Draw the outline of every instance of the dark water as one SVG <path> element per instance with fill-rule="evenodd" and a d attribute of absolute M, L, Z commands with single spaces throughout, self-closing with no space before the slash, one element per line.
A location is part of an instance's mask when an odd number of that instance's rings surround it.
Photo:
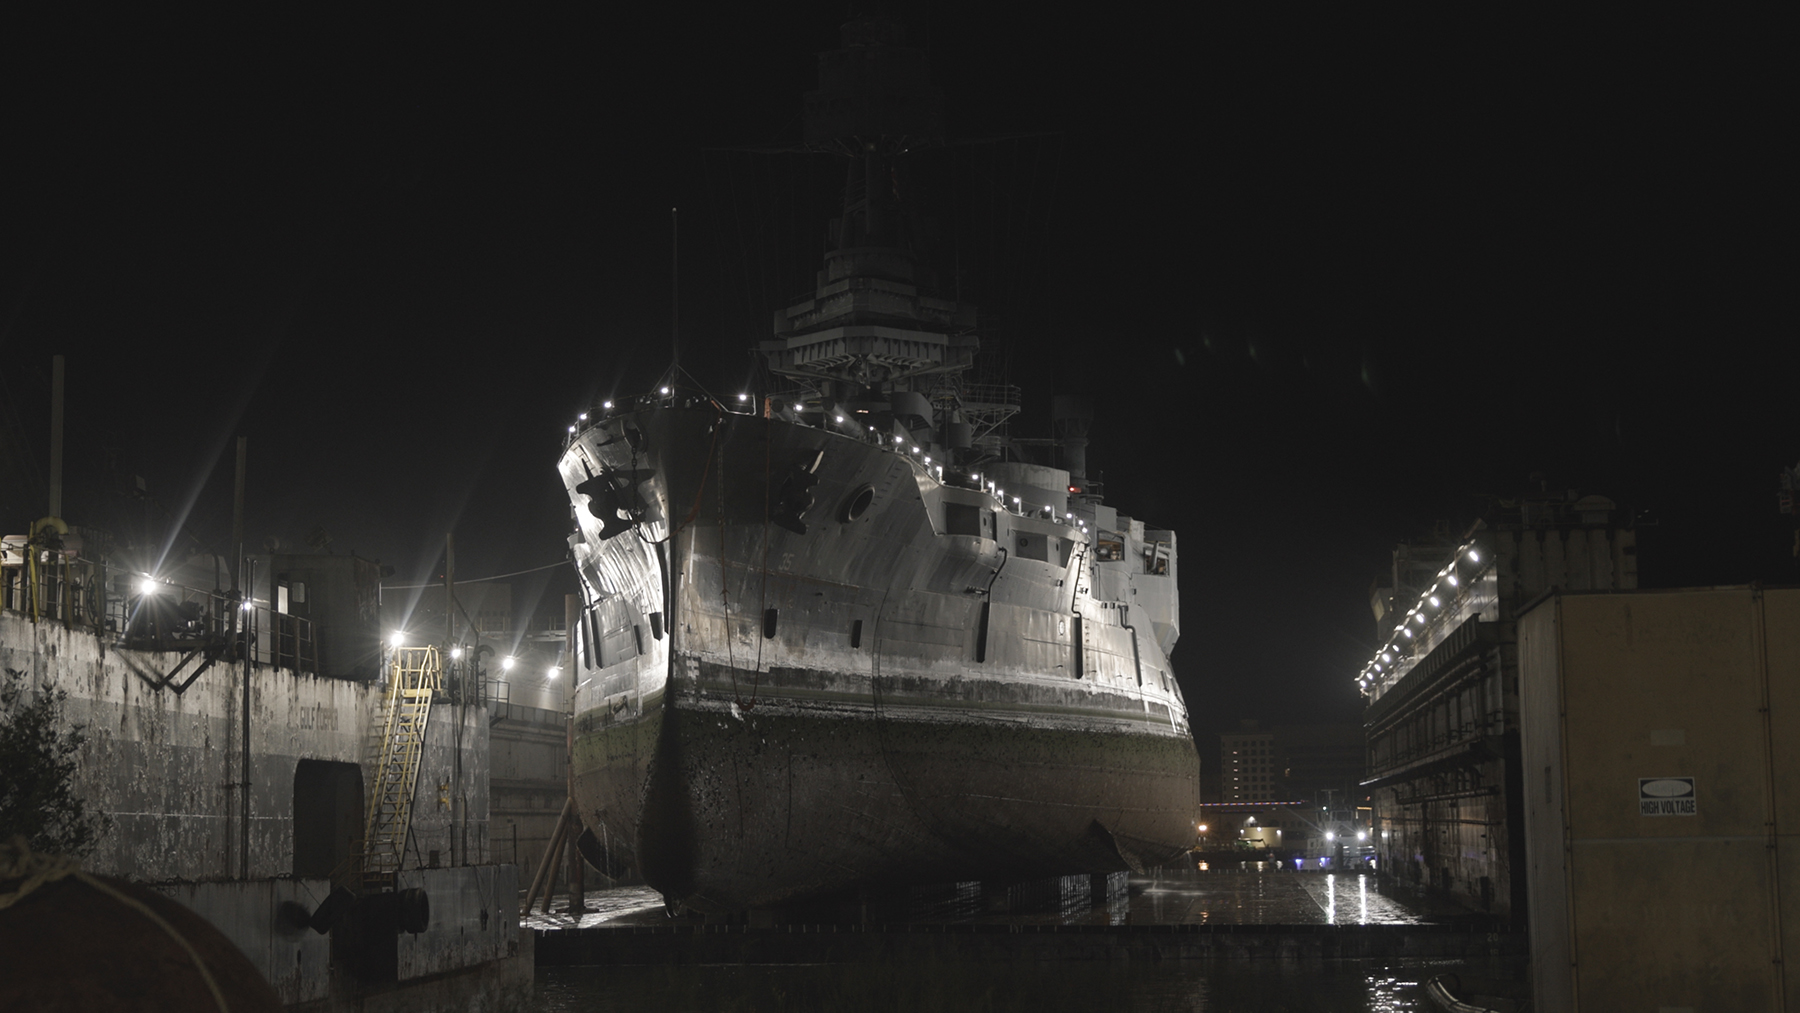
<path fill-rule="evenodd" d="M 1344 961 L 1301 962 L 1073 963 L 933 964 L 673 965 L 538 968 L 535 1007 L 545 1013 L 665 1010 L 676 1011 L 945 1010 L 1095 1013 L 1115 1010 L 1148 1013 L 1363 1013 L 1432 1010 L 1418 985 L 1431 975 L 1447 971 L 1505 977 L 1515 969 L 1483 961 Z"/>

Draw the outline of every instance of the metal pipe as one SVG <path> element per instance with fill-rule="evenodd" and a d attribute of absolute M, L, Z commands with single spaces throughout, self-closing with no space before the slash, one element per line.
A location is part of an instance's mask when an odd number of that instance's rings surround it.
<path fill-rule="evenodd" d="M 235 612 L 229 627 L 228 648 L 235 649 L 242 643 L 247 652 L 247 641 L 243 634 L 248 616 L 243 606 L 246 597 L 240 584 L 244 562 L 244 507 L 245 489 L 246 437 L 238 436 L 236 443 L 232 532 L 230 578 L 230 606 Z"/>
<path fill-rule="evenodd" d="M 249 880 L 250 812 L 250 794 L 251 788 L 250 765 L 251 757 L 250 734 L 251 724 L 250 720 L 252 657 L 249 639 L 246 638 L 242 672 L 243 680 L 241 711 L 241 738 L 242 744 L 240 798 L 241 822 L 240 877 Z M 253 590 L 255 580 L 254 561 L 250 561 L 249 585 Z M 247 615 L 254 618 L 254 610 Z"/>

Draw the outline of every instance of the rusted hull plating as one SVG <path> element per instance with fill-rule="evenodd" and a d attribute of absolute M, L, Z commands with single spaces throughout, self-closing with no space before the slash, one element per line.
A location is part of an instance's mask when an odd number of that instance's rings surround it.
<path fill-rule="evenodd" d="M 578 812 L 613 866 L 632 861 L 669 900 L 708 910 L 767 906 L 879 883 L 1117 871 L 1171 858 L 1192 841 L 1199 769 L 1185 710 L 1161 646 L 1129 623 L 1129 603 L 1099 600 L 1087 533 L 1068 523 L 1004 511 L 986 493 L 944 485 L 918 456 L 843 434 L 702 407 L 647 406 L 582 429 L 560 462 L 581 530 L 571 539 L 587 599 L 572 651 L 580 672 L 572 769 Z M 815 461 L 814 504 L 803 512 L 804 534 L 777 524 L 787 475 Z M 947 510 L 988 510 L 979 534 L 951 533 Z M 1038 537 L 1052 546 L 1044 560 L 1019 558 L 1005 548 Z M 628 530 L 605 537 L 604 521 L 616 507 L 632 515 Z"/>

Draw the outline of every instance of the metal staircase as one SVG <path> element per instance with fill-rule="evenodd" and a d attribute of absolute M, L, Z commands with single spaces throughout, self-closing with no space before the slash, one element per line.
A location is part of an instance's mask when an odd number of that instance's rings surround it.
<path fill-rule="evenodd" d="M 377 724 L 379 738 L 375 747 L 375 780 L 371 789 L 364 838 L 362 885 L 364 893 L 393 889 L 395 875 L 400 869 L 407 840 L 418 771 L 433 695 L 442 688 L 443 674 L 439 651 L 435 646 L 395 648 L 387 689 Z"/>

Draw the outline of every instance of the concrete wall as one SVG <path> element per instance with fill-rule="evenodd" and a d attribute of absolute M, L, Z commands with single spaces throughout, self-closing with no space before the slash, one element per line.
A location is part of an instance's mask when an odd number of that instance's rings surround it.
<path fill-rule="evenodd" d="M 203 916 L 236 944 L 287 1005 L 327 998 L 330 984 L 330 938 L 308 929 L 304 920 L 330 892 L 329 880 L 257 880 L 230 882 L 169 884 L 156 889 Z"/>
<path fill-rule="evenodd" d="M 30 673 L 34 686 L 48 682 L 68 693 L 65 719 L 87 725 L 88 742 L 78 757 L 77 789 L 90 804 L 110 814 L 115 826 L 85 863 L 90 870 L 148 882 L 289 876 L 293 867 L 293 799 L 295 767 L 302 758 L 362 763 L 365 786 L 373 782 L 371 725 L 378 711 L 380 687 L 256 666 L 250 672 L 249 868 L 241 868 L 243 665 L 213 665 L 183 693 L 151 687 L 149 680 L 174 670 L 181 654 L 104 649 L 93 635 L 0 612 L 0 666 Z M 484 709 L 437 704 L 431 714 L 415 803 L 414 838 L 421 856 L 436 848 L 447 865 L 454 836 L 459 847 L 466 836 L 469 862 L 492 861 L 488 844 L 488 726 Z M 452 834 L 452 815 L 460 822 L 466 809 L 467 827 Z"/>
<path fill-rule="evenodd" d="M 567 795 L 567 715 L 556 711 L 516 705 L 495 711 L 496 721 L 490 729 L 492 774 L 490 784 L 492 849 L 498 860 L 517 864 L 528 878 L 538 866 Z"/>
<path fill-rule="evenodd" d="M 519 894 L 521 887 L 516 865 L 440 869 L 406 870 L 397 876 L 398 889 L 423 888 L 430 898 L 430 921 L 425 931 L 416 935 L 401 933 L 398 942 L 398 978 L 402 981 L 513 956 L 518 951 Z"/>

